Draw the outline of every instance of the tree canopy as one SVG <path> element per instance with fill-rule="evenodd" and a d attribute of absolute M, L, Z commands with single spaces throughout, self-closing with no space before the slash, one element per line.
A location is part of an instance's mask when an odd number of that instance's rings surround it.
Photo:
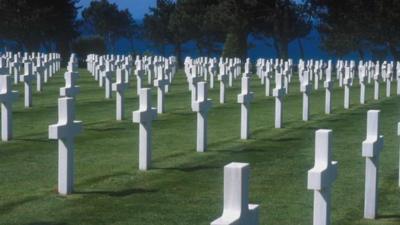
<path fill-rule="evenodd" d="M 117 4 L 108 2 L 107 0 L 101 0 L 99 1 L 91 1 L 89 7 L 85 8 L 82 12 L 83 21 L 88 29 L 93 29 L 93 33 L 98 35 L 102 37 L 106 42 L 112 51 L 114 51 L 116 42 L 121 38 L 132 39 L 134 36 L 137 25 L 133 19 L 131 13 L 127 9 L 123 10 L 119 10 Z"/>

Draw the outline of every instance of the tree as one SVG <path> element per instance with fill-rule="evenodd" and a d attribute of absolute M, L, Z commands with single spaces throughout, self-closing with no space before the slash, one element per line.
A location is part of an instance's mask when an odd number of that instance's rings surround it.
<path fill-rule="evenodd" d="M 137 26 L 130 13 L 127 9 L 123 10 L 119 10 L 117 5 L 114 3 L 112 4 L 107 1 L 109 0 L 101 0 L 99 1 L 91 1 L 89 7 L 85 8 L 82 12 L 83 21 L 87 27 L 93 28 L 94 33 L 102 37 L 106 42 L 113 52 L 114 51 L 116 42 L 121 38 L 131 39 L 134 37 Z"/>
<path fill-rule="evenodd" d="M 365 50 L 369 44 L 370 28 L 372 24 L 371 18 L 375 19 L 373 15 L 373 6 L 372 1 L 350 0 L 329 0 L 325 1 L 321 0 L 315 0 L 311 2 L 313 8 L 314 14 L 318 20 L 317 27 L 321 37 L 321 48 L 334 55 L 343 56 L 352 52 L 358 52 L 360 58 L 363 59 L 365 55 Z"/>
<path fill-rule="evenodd" d="M 217 5 L 210 7 L 205 16 L 207 26 L 213 30 L 221 30 L 225 35 L 225 42 L 222 57 L 238 57 L 245 58 L 247 55 L 248 44 L 247 39 L 249 34 L 252 30 L 253 22 L 257 17 L 257 8 L 261 1 L 253 0 L 219 0 Z"/>
<path fill-rule="evenodd" d="M 48 50 L 55 50 L 60 51 L 63 55 L 68 54 L 69 46 L 71 42 L 77 35 L 77 26 L 76 17 L 77 13 L 76 0 L 39 0 L 35 1 L 23 0 L 0 0 L 0 15 L 2 15 L 0 22 L 0 39 L 16 43 L 17 50 L 36 51 L 44 48 Z"/>
<path fill-rule="evenodd" d="M 263 37 L 272 38 L 273 44 L 279 58 L 287 59 L 289 56 L 288 46 L 293 41 L 307 36 L 311 30 L 312 25 L 311 20 L 311 16 L 306 15 L 308 11 L 306 5 L 300 4 L 296 1 L 292 0 L 277 0 L 271 1 L 259 5 L 261 11 L 269 12 L 255 20 L 255 34 L 263 36 Z"/>
<path fill-rule="evenodd" d="M 80 60 L 80 65 L 82 66 L 83 65 L 87 55 L 90 54 L 97 54 L 102 55 L 106 54 L 107 50 L 105 42 L 103 38 L 99 36 L 90 36 L 86 37 L 80 37 L 75 40 L 72 44 L 72 51 L 77 54 L 77 55 Z"/>
<path fill-rule="evenodd" d="M 169 24 L 170 18 L 175 9 L 175 3 L 171 0 L 157 0 L 156 7 L 151 8 L 149 13 L 145 14 L 143 22 L 144 30 L 144 36 L 148 39 L 153 42 L 163 55 L 165 55 L 165 46 L 171 43 L 171 36 L 169 28 Z"/>

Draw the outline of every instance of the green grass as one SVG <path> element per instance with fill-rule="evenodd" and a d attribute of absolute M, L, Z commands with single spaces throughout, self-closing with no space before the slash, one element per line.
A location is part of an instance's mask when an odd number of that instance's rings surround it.
<path fill-rule="evenodd" d="M 111 225 L 187 225 L 208 224 L 222 214 L 223 165 L 233 161 L 249 162 L 251 166 L 250 191 L 250 202 L 260 204 L 260 224 L 277 225 L 312 225 L 312 192 L 306 189 L 307 170 L 314 166 L 314 134 L 317 129 L 328 128 L 333 130 L 333 156 L 339 163 L 338 177 L 332 189 L 332 225 L 400 225 L 400 192 L 398 186 L 398 139 L 396 135 L 396 125 L 399 120 L 399 97 L 385 98 L 379 101 L 372 101 L 372 85 L 367 86 L 367 105 L 359 106 L 359 89 L 357 84 L 351 88 L 351 109 L 343 110 L 343 90 L 335 87 L 333 94 L 333 111 L 331 115 L 324 115 L 324 90 L 313 91 L 310 101 L 311 106 L 309 123 L 301 121 L 302 100 L 297 79 L 291 84 L 290 93 L 284 100 L 284 129 L 274 129 L 274 98 L 264 96 L 264 89 L 257 78 L 253 78 L 251 86 L 256 95 L 251 107 L 250 128 L 252 132 L 251 140 L 240 141 L 240 107 L 236 100 L 240 87 L 240 80 L 236 80 L 234 87 L 227 90 L 227 103 L 223 105 L 218 104 L 218 82 L 210 94 L 214 104 L 209 115 L 209 144 L 207 153 L 196 153 L 195 148 L 196 115 L 190 109 L 190 97 L 185 79 L 181 71 L 177 75 L 166 97 L 166 113 L 159 116 L 153 124 L 153 169 L 146 172 L 138 172 L 138 125 L 131 122 L 131 112 L 137 109 L 138 105 L 134 82 L 130 83 L 126 98 L 126 120 L 119 122 L 115 121 L 115 100 L 105 100 L 103 91 L 86 71 L 81 69 L 79 83 L 81 92 L 76 101 L 77 118 L 84 122 L 84 130 L 76 140 L 75 169 L 75 194 L 62 198 L 56 194 L 57 178 L 57 142 L 48 140 L 48 125 L 57 122 L 57 106 L 58 90 L 64 83 L 61 73 L 56 74 L 44 87 L 43 93 L 33 93 L 33 108 L 24 110 L 22 86 L 18 85 L 20 97 L 14 108 L 14 141 L 0 143 L 0 225 L 77 225 L 82 224 Z M 368 221 L 363 219 L 364 160 L 361 156 L 361 143 L 365 138 L 367 109 L 381 109 L 381 129 L 385 137 L 385 145 L 381 157 L 379 211 L 379 219 Z M 156 102 L 156 93 L 153 89 L 153 106 Z M 385 92 L 384 84 L 381 85 L 381 97 Z M 394 96 L 395 88 L 394 83 L 392 89 Z"/>

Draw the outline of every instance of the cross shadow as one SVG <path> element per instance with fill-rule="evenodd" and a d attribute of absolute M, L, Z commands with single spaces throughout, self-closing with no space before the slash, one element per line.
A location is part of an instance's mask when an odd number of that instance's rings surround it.
<path fill-rule="evenodd" d="M 33 142 L 37 142 L 48 143 L 49 141 L 49 139 L 45 139 L 37 138 L 36 139 L 30 138 L 15 138 L 14 140 L 18 141 Z"/>
<path fill-rule="evenodd" d="M 220 167 L 213 166 L 197 165 L 199 166 L 185 167 L 177 167 L 161 168 L 151 168 L 157 170 L 172 170 L 184 172 L 190 172 L 204 170 L 220 169 Z"/>
<path fill-rule="evenodd" d="M 85 195 L 89 194 L 100 195 L 106 195 L 112 197 L 123 197 L 135 194 L 144 193 L 155 193 L 159 191 L 156 189 L 149 189 L 137 188 L 133 188 L 131 189 L 125 189 L 117 191 L 104 191 L 100 190 L 86 191 L 87 190 L 79 191 L 74 191 L 74 194 L 80 194 Z"/>
<path fill-rule="evenodd" d="M 400 221 L 400 214 L 394 215 L 396 214 L 391 214 L 387 215 L 379 215 L 378 214 L 377 219 L 387 220 L 394 221 Z"/>
<path fill-rule="evenodd" d="M 26 224 L 24 225 L 67 225 L 67 223 L 53 222 L 47 222 L 42 221 L 38 222 L 34 222 Z"/>
<path fill-rule="evenodd" d="M 21 200 L 12 202 L 11 202 L 4 204 L 0 205 L 0 212 L 3 213 L 9 212 L 13 210 L 15 208 L 26 203 L 34 201 L 38 199 L 38 197 L 28 197 Z"/>

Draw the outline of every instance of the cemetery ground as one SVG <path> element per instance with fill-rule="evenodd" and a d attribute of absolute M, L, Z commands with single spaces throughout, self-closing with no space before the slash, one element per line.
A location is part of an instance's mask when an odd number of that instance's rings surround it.
<path fill-rule="evenodd" d="M 274 97 L 265 97 L 264 87 L 256 76 L 252 76 L 251 89 L 256 94 L 250 110 L 251 139 L 246 141 L 240 140 L 240 106 L 237 102 L 237 95 L 240 91 L 240 79 L 234 81 L 234 87 L 226 90 L 227 100 L 225 104 L 219 104 L 219 82 L 215 81 L 215 89 L 208 91 L 214 104 L 209 113 L 208 136 L 208 150 L 204 153 L 196 153 L 196 114 L 190 109 L 190 94 L 184 74 L 179 70 L 165 98 L 167 110 L 153 122 L 153 146 L 151 171 L 138 171 L 138 125 L 132 123 L 132 112 L 138 108 L 135 79 L 132 75 L 126 97 L 125 120 L 121 122 L 115 121 L 115 98 L 108 100 L 104 99 L 104 91 L 87 71 L 82 68 L 78 82 L 82 90 L 76 101 L 76 120 L 82 120 L 84 129 L 75 141 L 75 193 L 64 198 L 57 194 L 57 142 L 48 140 L 48 125 L 57 122 L 57 100 L 60 87 L 64 85 L 63 70 L 54 75 L 44 87 L 43 93 L 33 92 L 33 109 L 23 109 L 23 84 L 18 84 L 19 98 L 13 109 L 14 140 L 0 143 L 0 224 L 11 225 L 77 225 L 81 224 L 114 225 L 188 225 L 207 224 L 221 215 L 223 194 L 223 166 L 233 161 L 250 163 L 250 203 L 260 204 L 260 224 L 277 225 L 307 225 L 312 223 L 313 192 L 307 189 L 307 171 L 314 166 L 314 135 L 317 128 L 333 129 L 333 159 L 339 162 L 338 177 L 332 188 L 332 225 L 400 225 L 400 190 L 398 186 L 398 174 L 399 146 L 396 131 L 400 110 L 400 97 L 395 96 L 396 89 L 392 86 L 392 98 L 385 98 L 385 84 L 381 83 L 381 101 L 372 100 L 373 84 L 367 86 L 367 105 L 359 105 L 359 87 L 356 81 L 351 89 L 351 109 L 343 110 L 343 90 L 335 85 L 332 98 L 332 115 L 324 115 L 325 89 L 313 90 L 310 100 L 310 121 L 302 122 L 302 96 L 296 76 L 290 86 L 289 95 L 284 98 L 283 119 L 283 129 L 274 129 Z M 367 109 L 381 109 L 381 130 L 385 138 L 384 149 L 381 155 L 379 189 L 379 215 L 377 220 L 363 220 L 363 212 L 365 159 L 361 155 L 361 143 L 365 139 Z M 152 94 L 154 107 L 156 104 L 156 92 L 153 87 Z"/>

